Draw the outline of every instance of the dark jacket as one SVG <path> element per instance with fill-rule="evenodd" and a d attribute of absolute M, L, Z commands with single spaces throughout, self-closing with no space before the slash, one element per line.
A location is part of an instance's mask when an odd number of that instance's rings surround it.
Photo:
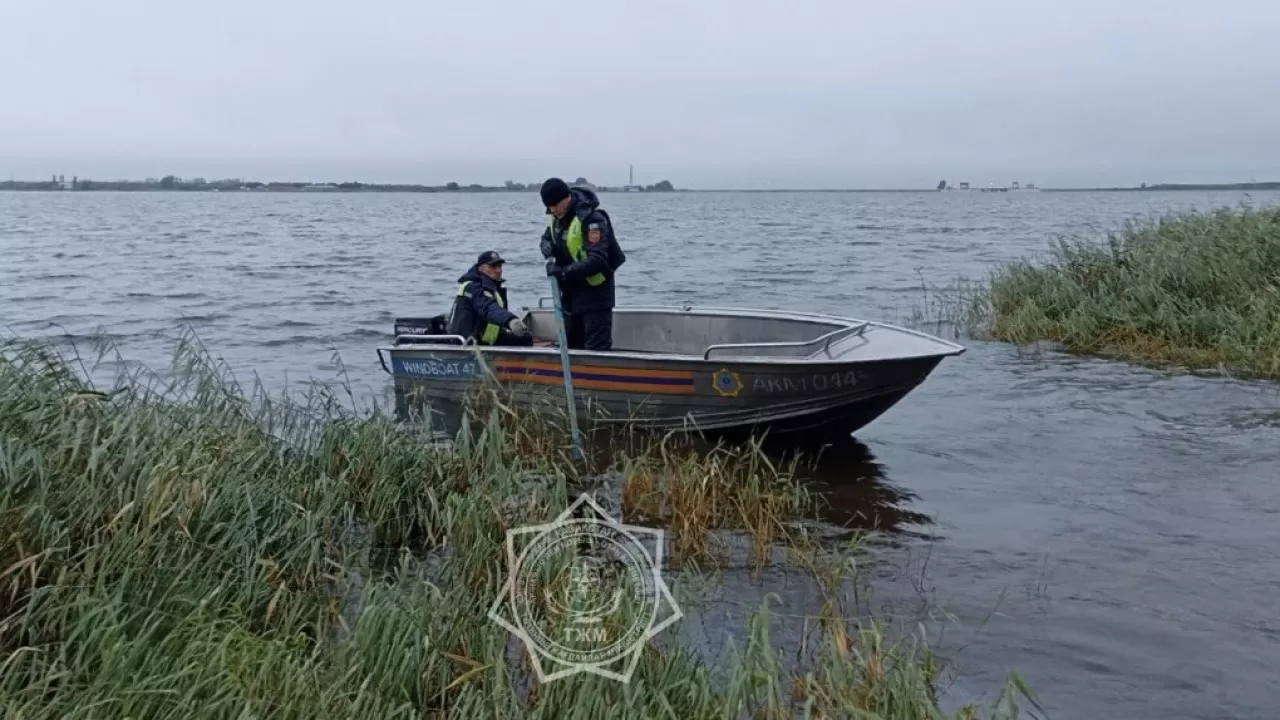
<path fill-rule="evenodd" d="M 510 320 L 518 316 L 505 307 L 507 303 L 507 291 L 505 286 L 480 273 L 477 265 L 473 265 L 469 270 L 458 279 L 458 283 L 468 283 L 463 293 L 455 298 L 454 306 L 449 320 L 448 333 L 474 338 L 479 343 L 487 324 L 493 324 L 505 329 Z M 487 293 L 491 293 L 496 297 L 501 298 L 501 305 L 492 297 Z"/>
<path fill-rule="evenodd" d="M 613 309 L 615 303 L 614 273 L 625 261 L 625 256 L 618 243 L 608 214 L 599 208 L 599 200 L 594 192 L 585 188 L 575 187 L 570 189 L 571 203 L 568 214 L 555 222 L 556 231 L 553 236 L 550 226 L 545 229 L 542 238 L 543 253 L 550 247 L 552 257 L 560 267 L 565 268 L 565 275 L 561 283 L 562 301 L 566 313 Z M 565 236 L 571 220 L 575 215 L 581 221 L 586 259 L 575 262 L 567 249 Z M 598 225 L 602 231 L 601 241 L 594 245 L 586 241 L 591 225 Z M 597 286 L 588 285 L 587 278 L 601 272 L 605 277 L 605 282 Z"/>

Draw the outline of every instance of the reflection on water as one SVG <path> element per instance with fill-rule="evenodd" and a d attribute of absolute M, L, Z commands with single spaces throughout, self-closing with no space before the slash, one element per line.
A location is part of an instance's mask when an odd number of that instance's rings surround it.
<path fill-rule="evenodd" d="M 925 527 L 934 523 L 928 515 L 909 508 L 918 496 L 888 479 L 883 463 L 878 462 L 870 447 L 850 434 L 838 440 L 826 440 L 819 443 L 798 443 L 794 435 L 785 439 L 765 437 L 759 441 L 759 450 L 779 468 L 794 468 L 795 477 L 817 500 L 818 518 L 847 536 L 856 531 L 873 531 L 890 535 L 921 536 Z M 696 436 L 677 438 L 634 433 L 623 436 L 602 431 L 591 436 L 589 443 L 602 467 L 612 460 L 621 448 L 632 454 L 642 453 L 646 446 L 661 442 L 668 447 L 705 455 L 717 449 L 736 454 L 747 454 L 748 446 L 744 443 L 713 442 Z"/>
<path fill-rule="evenodd" d="M 910 504 L 918 498 L 915 494 L 891 482 L 882 463 L 878 462 L 870 447 L 850 435 L 842 440 L 830 443 L 817 450 L 802 451 L 765 447 L 782 462 L 794 455 L 800 455 L 802 462 L 797 466 L 798 474 L 810 491 L 821 497 L 821 518 L 833 525 L 850 530 L 863 530 L 894 534 L 920 535 L 921 530 L 915 526 L 929 526 L 933 521 L 927 514 L 909 509 Z"/>
<path fill-rule="evenodd" d="M 877 460 L 871 448 L 850 434 L 839 439 L 805 442 L 793 436 L 784 439 L 765 437 L 760 444 L 761 451 L 779 466 L 794 468 L 796 478 L 817 500 L 818 518 L 835 529 L 843 530 L 846 537 L 857 531 L 872 531 L 889 535 L 884 541 L 891 541 L 894 535 L 919 536 L 922 528 L 933 523 L 929 515 L 909 509 L 915 494 L 895 484 L 887 477 L 884 465 Z"/>

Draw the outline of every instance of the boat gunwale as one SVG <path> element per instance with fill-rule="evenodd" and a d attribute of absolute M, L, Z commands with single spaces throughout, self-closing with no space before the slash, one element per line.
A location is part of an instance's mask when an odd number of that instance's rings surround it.
<path fill-rule="evenodd" d="M 601 351 L 569 349 L 569 357 L 605 361 L 612 359 L 676 362 L 700 365 L 722 365 L 729 363 L 793 366 L 828 365 L 850 365 L 875 362 L 893 362 L 918 359 L 951 357 L 961 355 L 968 349 L 963 346 L 923 332 L 883 322 L 816 313 L 745 308 L 640 305 L 615 307 L 613 313 L 650 312 L 678 315 L 728 316 L 745 318 L 819 321 L 854 328 L 860 325 L 883 328 L 934 342 L 947 349 L 932 353 L 905 355 L 899 357 L 863 358 L 844 360 L 824 358 L 816 352 L 806 357 L 783 357 L 763 355 L 738 355 L 713 359 L 704 358 L 702 354 L 664 353 L 619 350 Z M 555 347 L 463 345 L 436 343 L 406 343 L 379 346 L 376 350 L 392 352 L 403 350 L 427 351 L 478 352 L 488 355 L 543 356 L 560 357 L 560 349 Z M 530 308 L 526 306 L 519 308 L 525 313 L 536 309 L 547 313 L 548 308 Z"/>

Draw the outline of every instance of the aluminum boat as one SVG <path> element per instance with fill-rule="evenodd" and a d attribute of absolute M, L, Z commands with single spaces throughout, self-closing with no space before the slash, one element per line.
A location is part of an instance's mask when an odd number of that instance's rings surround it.
<path fill-rule="evenodd" d="M 750 309 L 632 306 L 614 308 L 612 351 L 569 350 L 577 415 L 587 426 L 624 425 L 641 429 L 721 435 L 739 432 L 779 434 L 829 432 L 848 435 L 872 422 L 924 381 L 943 358 L 963 353 L 966 348 L 927 334 L 883 323 L 824 315 Z M 461 336 L 442 334 L 443 318 L 397 318 L 394 343 L 376 350 L 383 369 L 393 377 L 398 416 L 407 418 L 413 411 L 456 412 L 476 385 L 495 381 L 516 407 L 546 402 L 550 393 L 566 406 L 556 316 L 543 297 L 537 309 L 521 308 L 521 317 L 536 339 L 533 347 L 488 347 L 466 342 Z"/>

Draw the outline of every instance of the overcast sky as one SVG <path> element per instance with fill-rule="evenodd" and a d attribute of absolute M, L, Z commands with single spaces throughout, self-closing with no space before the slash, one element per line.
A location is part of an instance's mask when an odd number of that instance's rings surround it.
<path fill-rule="evenodd" d="M 33 179 L 56 173 L 106 179 L 168 174 L 274 180 L 500 183 L 508 178 L 528 183 L 554 174 L 620 185 L 632 163 L 641 183 L 667 178 L 680 187 L 897 187 L 965 180 L 979 184 L 1017 179 L 1049 185 L 1192 181 L 1280 180 L 1280 3 L 1273 0 L 1016 0 L 793 0 L 789 3 L 748 0 L 456 0 L 0 0 L 0 174 Z"/>

